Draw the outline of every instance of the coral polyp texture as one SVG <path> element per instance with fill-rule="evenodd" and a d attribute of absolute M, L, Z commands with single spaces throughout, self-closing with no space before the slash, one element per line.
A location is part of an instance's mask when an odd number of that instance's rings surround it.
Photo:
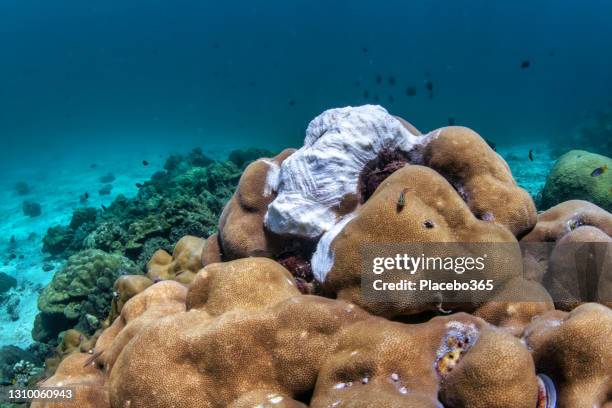
<path fill-rule="evenodd" d="M 183 234 L 171 254 L 167 245 L 151 254 L 146 275 L 119 273 L 105 307 L 106 318 L 95 333 L 68 330 L 60 338 L 52 364 L 60 365 L 41 385 L 75 387 L 81 408 L 176 407 L 397 408 L 587 408 L 612 406 L 612 312 L 605 304 L 610 289 L 610 251 L 601 251 L 601 244 L 610 246 L 612 214 L 586 201 L 567 201 L 538 215 L 530 195 L 517 186 L 506 163 L 478 134 L 467 128 L 452 126 L 421 134 L 414 126 L 377 105 L 327 110 L 308 125 L 304 146 L 246 164 L 243 153 L 234 155 L 235 165 L 243 169 L 238 186 L 220 214 L 217 234 Z M 365 296 L 362 290 L 362 244 L 419 244 L 427 253 L 439 243 L 497 245 L 483 269 L 473 274 L 478 279 L 495 278 L 499 285 L 486 301 L 471 298 L 456 302 L 424 301 L 409 294 L 380 300 Z M 568 258 L 584 257 L 584 252 L 561 250 L 566 243 L 587 248 L 587 275 L 598 279 L 597 292 L 590 285 L 588 294 L 559 291 L 558 287 L 581 287 L 581 282 L 564 279 Z M 37 401 L 32 408 L 69 406 L 73 403 Z M 66 325 L 82 321 L 77 313 Z M 118 254 L 103 260 L 118 262 Z"/>

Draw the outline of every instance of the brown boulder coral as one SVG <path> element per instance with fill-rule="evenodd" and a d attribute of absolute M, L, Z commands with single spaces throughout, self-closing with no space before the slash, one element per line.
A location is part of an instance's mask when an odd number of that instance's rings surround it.
<path fill-rule="evenodd" d="M 373 318 L 353 324 L 343 332 L 338 346 L 322 368 L 318 378 L 311 406 L 320 407 L 441 407 L 438 395 L 444 407 L 535 407 L 537 396 L 537 382 L 532 361 L 528 352 L 517 339 L 505 333 L 497 331 L 481 320 L 465 314 L 457 314 L 452 316 L 434 318 L 426 324 L 410 325 L 390 322 L 380 318 Z M 499 364 L 500 359 L 505 363 Z"/>
<path fill-rule="evenodd" d="M 172 279 L 184 284 L 188 284 L 202 267 L 202 253 L 206 248 L 208 241 L 204 239 L 192 236 L 185 236 L 178 241 L 171 256 L 164 250 L 157 250 L 147 264 L 147 276 L 154 281 Z"/>
<path fill-rule="evenodd" d="M 236 191 L 224 208 L 219 221 L 219 241 L 224 260 L 230 260 L 252 256 L 271 256 L 269 238 L 263 226 L 263 220 L 269 204 L 275 196 L 272 186 L 276 184 L 280 164 L 293 153 L 295 149 L 287 149 L 271 159 L 262 158 L 248 165 L 241 177 Z"/>
<path fill-rule="evenodd" d="M 127 301 L 153 284 L 153 282 L 149 277 L 141 275 L 123 275 L 116 280 L 113 286 L 113 298 L 111 304 L 111 310 L 108 318 L 106 322 L 106 326 L 110 325 L 116 318 L 120 314 L 123 307 Z"/>
<path fill-rule="evenodd" d="M 536 221 L 536 208 L 529 194 L 517 185 L 506 162 L 475 132 L 465 127 L 451 126 L 434 131 L 430 142 L 426 144 L 422 153 L 422 164 L 435 170 L 442 175 L 451 183 L 466 202 L 471 210 L 477 218 L 497 222 L 507 227 L 518 238 L 531 230 Z"/>
<path fill-rule="evenodd" d="M 588 202 L 579 200 L 572 200 L 560 204 L 540 214 L 535 229 L 522 239 L 521 244 L 525 253 L 524 259 L 526 271 L 531 278 L 543 283 L 550 292 L 557 307 L 570 310 L 584 301 L 596 301 L 611 306 L 612 300 L 612 214 Z"/>
<path fill-rule="evenodd" d="M 509 277 L 522 276 L 522 269 L 508 261 L 520 255 L 518 244 L 510 231 L 499 224 L 480 220 L 474 216 L 467 205 L 444 178 L 433 170 L 422 166 L 408 165 L 394 173 L 381 184 L 371 198 L 356 211 L 354 218 L 350 219 L 327 248 L 320 243 L 313 261 L 318 280 L 323 281 L 323 291 L 356 303 L 373 313 L 388 316 L 413 314 L 426 310 L 436 310 L 436 304 L 426 303 L 408 295 L 393 302 L 364 298 L 361 289 L 361 276 L 362 272 L 360 243 L 422 243 L 459 242 L 504 243 L 488 261 L 489 266 L 484 272 L 491 277 Z M 405 202 L 400 212 L 397 207 L 398 198 L 403 194 Z M 324 269 L 330 266 L 329 273 Z"/>
<path fill-rule="evenodd" d="M 187 406 L 218 407 L 283 406 L 289 408 L 310 407 L 440 407 L 442 402 L 449 408 L 467 407 L 534 408 L 536 404 L 538 389 L 533 362 L 527 350 L 517 339 L 477 318 L 464 314 L 436 318 L 427 323 L 408 325 L 374 317 L 352 304 L 320 297 L 300 295 L 288 271 L 269 259 L 253 258 L 207 266 L 197 275 L 189 289 L 173 281 L 158 282 L 129 300 L 122 309 L 120 317 L 99 337 L 95 355 L 77 354 L 81 369 L 106 379 L 97 391 L 110 394 L 110 405 L 104 397 L 89 407 L 151 407 Z M 72 360 L 65 359 L 55 376 L 43 385 L 58 384 L 62 370 L 68 369 Z"/>
<path fill-rule="evenodd" d="M 60 399 L 46 401 L 42 400 L 32 402 L 31 408 L 57 408 L 64 407 L 87 408 L 109 408 L 110 405 L 108 392 L 105 386 L 105 374 L 90 364 L 87 364 L 91 356 L 83 353 L 73 353 L 66 357 L 59 366 L 55 374 L 43 383 L 43 387 L 57 387 L 70 388 L 74 393 L 74 398 L 70 400 L 64 401 Z"/>
<path fill-rule="evenodd" d="M 584 408 L 601 407 L 612 402 L 612 349 L 609 342 L 612 337 L 612 310 L 602 305 L 590 303 L 581 305 L 569 313 L 554 311 L 537 318 L 525 331 L 524 340 L 532 353 L 537 369 L 551 378 L 556 391 L 558 408 Z"/>

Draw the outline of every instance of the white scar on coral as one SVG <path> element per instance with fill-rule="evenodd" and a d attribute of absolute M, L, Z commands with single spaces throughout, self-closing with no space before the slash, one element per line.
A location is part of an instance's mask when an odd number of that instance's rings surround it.
<path fill-rule="evenodd" d="M 367 105 L 358 107 L 347 107 L 327 110 L 311 121 L 307 129 L 304 146 L 289 157 L 282 163 L 278 177 L 277 196 L 269 206 L 264 221 L 266 226 L 270 231 L 283 235 L 290 235 L 310 239 L 317 239 L 325 235 L 328 247 L 342 228 L 334 228 L 340 220 L 336 210 L 344 198 L 353 195 L 359 196 L 359 178 L 364 167 L 384 150 L 390 150 L 408 152 L 418 145 L 427 143 L 429 137 L 413 135 L 398 119 L 391 115 L 382 106 Z M 318 253 L 323 250 L 321 242 L 313 259 L 313 265 L 318 278 L 321 282 L 331 267 L 329 263 L 330 255 Z M 345 215 L 343 225 L 347 225 Z"/>
<path fill-rule="evenodd" d="M 266 228 L 276 233 L 299 236 L 305 238 L 318 238 L 336 224 L 338 216 L 334 210 L 346 195 L 358 193 L 359 176 L 364 167 L 384 149 L 408 152 L 415 146 L 423 142 L 425 138 L 411 134 L 395 117 L 391 115 L 381 106 L 367 105 L 358 107 L 349 107 L 327 110 L 311 121 L 307 129 L 304 146 L 289 157 L 281 164 L 277 196 L 268 209 L 265 219 Z"/>

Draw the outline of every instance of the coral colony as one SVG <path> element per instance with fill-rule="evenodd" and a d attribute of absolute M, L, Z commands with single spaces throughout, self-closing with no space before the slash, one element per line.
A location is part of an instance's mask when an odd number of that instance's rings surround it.
<path fill-rule="evenodd" d="M 589 193 L 599 197 L 599 181 L 611 173 L 591 177 L 592 166 L 604 159 L 586 156 L 561 158 L 547 184 L 579 183 L 564 176 L 564 161 L 588 161 L 584 174 L 591 186 L 581 192 L 583 200 L 566 200 L 549 185 L 543 199 L 554 206 L 539 214 L 531 196 L 516 184 L 506 162 L 481 136 L 466 127 L 448 126 L 422 135 L 415 127 L 376 105 L 326 110 L 308 125 L 304 146 L 252 161 L 247 153 L 235 154 L 235 163 L 211 162 L 197 154 L 190 159 L 177 157 L 167 162 L 166 170 L 143 184 L 136 199 L 120 198 L 106 210 L 77 210 L 68 226 L 53 227 L 44 239 L 46 251 L 71 258 L 40 296 L 35 338 L 56 348 L 48 359 L 42 387 L 74 387 L 76 399 L 67 403 L 35 401 L 31 408 L 70 406 L 82 408 L 261 407 L 575 408 L 612 407 L 612 294 L 610 258 L 604 258 L 591 303 L 573 299 L 558 303 L 543 283 L 560 275 L 574 253 L 559 249 L 564 242 L 612 242 L 612 218 L 608 200 L 589 200 Z M 538 252 L 523 252 L 526 274 L 501 282 L 490 301 L 443 304 L 406 297 L 378 301 L 363 295 L 360 244 L 387 243 L 501 243 L 518 248 L 519 243 L 548 243 L 552 253 L 544 262 Z M 508 300 L 505 294 L 514 290 L 528 291 L 534 299 L 529 302 Z"/>

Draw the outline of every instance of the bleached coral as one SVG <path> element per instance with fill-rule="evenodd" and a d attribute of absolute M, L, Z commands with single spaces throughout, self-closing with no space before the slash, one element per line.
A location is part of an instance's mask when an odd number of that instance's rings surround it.
<path fill-rule="evenodd" d="M 265 219 L 265 224 L 268 229 L 277 234 L 298 236 L 305 238 L 317 238 L 331 229 L 339 220 L 340 207 L 346 202 L 359 197 L 359 182 L 360 174 L 368 163 L 373 160 L 384 150 L 407 152 L 428 139 L 413 134 L 396 118 L 389 114 L 382 106 L 366 105 L 358 107 L 349 107 L 327 110 L 311 121 L 307 129 L 304 146 L 282 163 L 278 180 L 277 197 L 269 206 Z"/>

